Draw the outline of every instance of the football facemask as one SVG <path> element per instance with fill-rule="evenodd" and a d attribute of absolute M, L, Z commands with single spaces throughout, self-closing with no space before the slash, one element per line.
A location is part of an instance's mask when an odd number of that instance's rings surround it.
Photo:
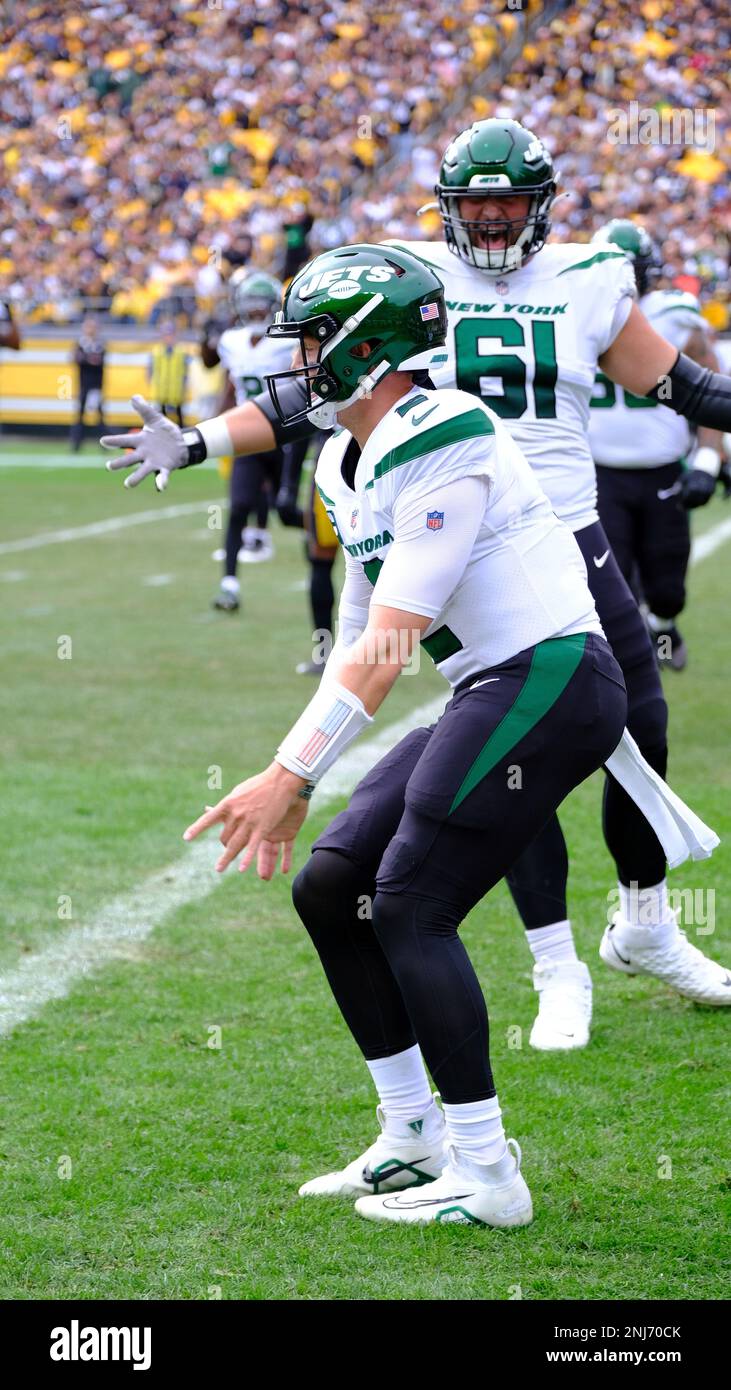
<path fill-rule="evenodd" d="M 328 358 L 334 349 L 356 330 L 367 315 L 382 303 L 383 295 L 374 295 L 371 300 L 341 325 L 332 314 L 326 313 L 299 321 L 286 321 L 283 312 L 278 313 L 267 335 L 277 339 L 291 339 L 300 362 L 288 370 L 268 375 L 266 379 L 270 397 L 279 418 L 283 424 L 296 425 L 306 420 L 324 429 L 334 429 L 338 412 L 370 393 L 379 379 L 391 369 L 389 361 L 384 359 L 357 380 L 356 388 L 345 399 L 337 400 L 343 388 L 328 365 Z M 279 390 L 287 382 L 298 382 L 303 389 L 303 406 L 294 412 Z M 317 357 L 313 362 L 306 340 L 317 345 Z M 366 365 L 367 359 L 358 359 Z"/>

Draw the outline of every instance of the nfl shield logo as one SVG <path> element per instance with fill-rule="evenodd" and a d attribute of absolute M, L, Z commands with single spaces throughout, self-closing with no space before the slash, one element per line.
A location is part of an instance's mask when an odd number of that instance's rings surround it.
<path fill-rule="evenodd" d="M 498 294 L 503 297 L 508 293 L 509 286 L 507 282 L 503 279 L 496 281 L 495 288 Z"/>
<path fill-rule="evenodd" d="M 350 520 L 351 529 L 355 528 L 359 512 L 359 508 L 355 508 L 352 513 Z"/>
<path fill-rule="evenodd" d="M 426 523 L 427 529 L 434 531 L 442 530 L 444 518 L 444 512 L 434 511 L 427 513 Z"/>

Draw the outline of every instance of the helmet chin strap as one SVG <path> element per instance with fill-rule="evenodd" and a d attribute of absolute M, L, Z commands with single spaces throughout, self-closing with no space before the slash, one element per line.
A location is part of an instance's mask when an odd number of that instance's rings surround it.
<path fill-rule="evenodd" d="M 378 382 L 391 368 L 389 362 L 384 360 L 375 367 L 373 371 L 360 379 L 355 391 L 343 402 L 322 402 L 306 413 L 308 420 L 313 424 L 323 429 L 334 429 L 338 422 L 338 414 L 356 402 L 370 395 Z M 321 402 L 313 391 L 312 400 Z"/>

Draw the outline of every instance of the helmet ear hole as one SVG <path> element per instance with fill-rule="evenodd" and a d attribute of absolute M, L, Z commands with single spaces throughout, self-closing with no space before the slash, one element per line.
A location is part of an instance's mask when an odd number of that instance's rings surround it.
<path fill-rule="evenodd" d="M 351 348 L 349 355 L 360 360 L 367 359 L 373 355 L 381 345 L 381 339 L 370 339 L 357 344 Z"/>

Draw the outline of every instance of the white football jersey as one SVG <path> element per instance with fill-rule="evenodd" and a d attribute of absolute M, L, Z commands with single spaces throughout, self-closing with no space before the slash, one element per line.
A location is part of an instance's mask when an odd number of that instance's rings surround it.
<path fill-rule="evenodd" d="M 589 440 L 595 462 L 605 466 L 627 469 L 654 468 L 683 458 L 691 448 L 693 435 L 688 421 L 668 407 L 646 398 L 636 396 L 610 381 L 603 373 L 598 372 L 591 404 Z M 676 290 L 649 291 L 640 302 L 640 308 L 654 329 L 682 352 L 685 348 L 692 333 L 700 328 L 705 330 L 709 327 L 701 314 L 698 299 L 688 292 Z"/>
<path fill-rule="evenodd" d="M 343 477 L 342 464 L 353 436 L 343 430 L 325 443 L 317 464 L 316 482 L 324 505 L 345 552 L 346 578 L 340 605 L 341 637 L 348 647 L 366 624 L 371 601 L 433 617 L 421 641 L 452 685 L 543 640 L 585 631 L 602 632 L 587 584 L 585 564 L 570 529 L 558 519 L 529 466 L 500 420 L 473 396 L 453 389 L 431 391 L 413 387 L 381 420 L 359 456 L 352 489 Z M 464 567 L 464 527 L 450 516 L 449 485 L 465 479 L 486 479 L 482 517 L 474 517 L 476 536 Z M 445 599 L 443 577 L 453 563 L 456 556 L 455 583 Z"/>
<path fill-rule="evenodd" d="M 242 326 L 225 330 L 218 343 L 218 352 L 221 362 L 231 378 L 235 391 L 237 405 L 267 389 L 265 375 L 289 369 L 294 343 L 281 339 L 277 340 L 267 337 L 260 327 Z"/>
<path fill-rule="evenodd" d="M 626 322 L 636 292 L 633 271 L 622 251 L 609 244 L 548 244 L 519 270 L 504 274 L 475 269 L 453 254 L 443 242 L 392 242 L 431 264 L 444 283 L 449 320 L 449 337 L 440 362 L 438 351 L 428 369 L 436 386 L 454 386 L 478 396 L 497 414 L 534 469 L 557 514 L 575 530 L 597 521 L 595 471 L 587 436 L 589 408 L 599 358 L 611 344 Z"/>

